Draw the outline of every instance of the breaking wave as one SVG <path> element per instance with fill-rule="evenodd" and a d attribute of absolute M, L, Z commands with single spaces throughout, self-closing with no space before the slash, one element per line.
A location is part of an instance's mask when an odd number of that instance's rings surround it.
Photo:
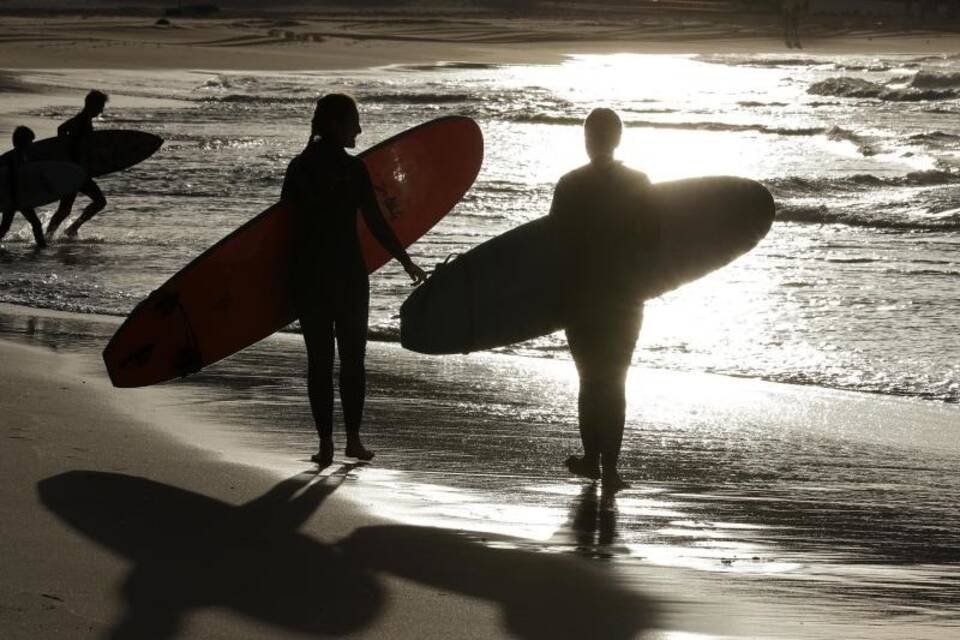
<path fill-rule="evenodd" d="M 706 131 L 733 132 L 757 132 L 767 134 L 789 136 L 813 136 L 827 133 L 830 129 L 818 126 L 812 127 L 779 127 L 760 124 L 749 124 L 727 123 L 711 121 L 691 122 L 680 122 L 648 120 L 626 120 L 624 126 L 632 128 L 641 128 Z M 515 122 L 534 124 L 566 125 L 579 126 L 583 124 L 583 118 L 559 114 L 535 113 L 521 113 L 506 114 L 505 119 Z"/>
<path fill-rule="evenodd" d="M 846 77 L 834 77 L 812 84 L 808 89 L 808 93 L 812 95 L 853 98 L 868 98 L 894 102 L 913 102 L 947 100 L 960 98 L 960 88 L 923 88 L 916 86 L 890 86 L 858 78 Z"/>
<path fill-rule="evenodd" d="M 777 213 L 777 221 L 810 224 L 836 224 L 853 227 L 869 228 L 890 231 L 910 232 L 917 231 L 931 232 L 936 231 L 960 231 L 960 212 L 952 212 L 947 215 L 931 216 L 927 218 L 895 217 L 881 217 L 881 215 L 871 215 L 858 211 L 831 208 L 825 205 L 807 206 L 781 205 Z"/>
<path fill-rule="evenodd" d="M 954 73 L 947 73 L 927 71 L 920 71 L 910 80 L 910 85 L 916 88 L 925 89 L 929 89 L 960 88 L 960 72 Z"/>
<path fill-rule="evenodd" d="M 915 171 L 902 176 L 883 177 L 870 174 L 856 174 L 840 178 L 816 178 L 792 176 L 765 181 L 766 186 L 779 196 L 803 196 L 828 192 L 846 192 L 887 187 L 930 186 L 960 184 L 960 173 L 937 170 Z"/>
<path fill-rule="evenodd" d="M 483 97 L 477 94 L 455 93 L 450 94 L 430 93 L 385 93 L 381 94 L 362 95 L 357 98 L 362 102 L 371 103 L 398 104 L 444 104 L 474 102 L 482 101 Z"/>

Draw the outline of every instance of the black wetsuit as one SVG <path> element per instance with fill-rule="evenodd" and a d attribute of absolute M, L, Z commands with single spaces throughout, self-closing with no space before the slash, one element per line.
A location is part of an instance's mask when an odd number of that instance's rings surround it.
<path fill-rule="evenodd" d="M 356 434 L 360 428 L 365 397 L 365 356 L 369 295 L 368 271 L 363 259 L 357 235 L 357 210 L 361 211 L 368 227 L 378 241 L 397 259 L 406 259 L 405 251 L 381 213 L 368 172 L 362 161 L 348 154 L 340 147 L 319 140 L 312 143 L 288 165 L 280 197 L 297 204 L 297 232 L 292 280 L 296 307 L 308 353 L 308 391 L 316 427 L 321 439 L 331 437 L 333 417 L 333 363 L 335 334 L 340 361 L 340 392 L 346 432 Z"/>
<path fill-rule="evenodd" d="M 43 235 L 42 225 L 35 211 L 31 208 L 25 208 L 19 207 L 19 194 L 17 190 L 18 174 L 21 167 L 29 161 L 28 153 L 21 149 L 15 149 L 8 154 L 10 160 L 8 164 L 9 170 L 11 209 L 2 212 L 2 219 L 0 219 L 0 240 L 4 237 L 9 230 L 16 212 L 18 208 L 31 226 L 35 241 L 38 246 L 45 246 L 45 241 Z"/>
<path fill-rule="evenodd" d="M 563 176 L 556 187 L 550 213 L 567 259 L 568 273 L 564 274 L 569 294 L 564 301 L 564 321 L 568 342 L 580 377 L 579 408 L 580 431 L 586 458 L 595 461 L 599 455 L 606 471 L 615 469 L 621 446 L 625 415 L 625 380 L 642 322 L 643 291 L 639 288 L 637 274 L 653 267 L 659 235 L 656 219 L 649 215 L 646 202 L 650 182 L 644 173 L 630 169 L 615 161 L 602 161 L 584 166 Z"/>
<path fill-rule="evenodd" d="M 82 160 L 79 156 L 78 151 L 80 145 L 86 137 L 93 133 L 92 119 L 82 112 L 58 126 L 58 137 L 67 139 L 69 158 L 82 166 Z M 101 190 L 92 178 L 88 178 L 79 188 L 78 192 L 87 196 L 91 201 L 73 226 L 78 227 L 106 207 L 106 200 Z M 61 199 L 58 208 L 52 217 L 48 225 L 48 233 L 56 230 L 66 217 L 70 216 L 76 197 L 76 192 Z"/>

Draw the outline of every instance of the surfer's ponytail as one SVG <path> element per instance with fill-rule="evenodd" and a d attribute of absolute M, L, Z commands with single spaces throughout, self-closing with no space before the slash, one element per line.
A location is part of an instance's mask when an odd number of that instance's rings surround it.
<path fill-rule="evenodd" d="M 313 142 L 316 137 L 325 137 L 336 123 L 344 119 L 348 114 L 358 112 L 357 103 L 352 96 L 340 93 L 334 93 L 325 95 L 318 99 L 311 123 L 310 137 L 308 141 L 308 145 Z"/>

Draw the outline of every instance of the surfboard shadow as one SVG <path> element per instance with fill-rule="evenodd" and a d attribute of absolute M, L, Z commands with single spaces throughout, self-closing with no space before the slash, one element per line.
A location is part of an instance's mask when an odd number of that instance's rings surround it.
<path fill-rule="evenodd" d="M 630 640 L 655 624 L 658 609 L 652 600 L 622 584 L 608 568 L 572 555 L 531 552 L 510 547 L 511 541 L 507 538 L 491 540 L 503 544 L 501 549 L 472 541 L 453 531 L 401 525 L 385 525 L 361 528 L 339 545 L 357 564 L 376 571 L 386 572 L 421 584 L 493 602 L 500 606 L 503 622 L 510 636 L 530 640 L 582 639 L 600 637 L 611 640 Z"/>
<path fill-rule="evenodd" d="M 324 544 L 297 530 L 342 482 L 342 476 L 320 481 L 314 473 L 303 473 L 283 481 L 259 498 L 239 506 L 143 478 L 111 473 L 75 471 L 45 479 L 37 485 L 42 503 L 72 527 L 103 546 L 129 559 L 134 565 L 121 590 L 128 608 L 108 637 L 156 639 L 174 637 L 186 615 L 197 608 L 218 607 L 285 628 L 316 635 L 339 636 L 358 631 L 377 618 L 387 598 L 377 574 L 390 574 L 437 588 L 490 601 L 501 608 L 504 623 L 512 635 L 530 640 L 591 637 L 600 629 L 606 639 L 631 638 L 652 625 L 656 609 L 650 600 L 615 580 L 605 567 L 574 556 L 538 553 L 511 548 L 494 548 L 450 531 L 405 525 L 362 527 L 336 544 Z"/>
<path fill-rule="evenodd" d="M 354 566 L 331 546 L 319 543 L 297 530 L 339 483 L 315 481 L 315 473 L 303 473 L 283 481 L 259 498 L 239 506 L 143 478 L 111 473 L 76 470 L 43 480 L 37 485 L 42 503 L 72 527 L 103 546 L 129 559 L 134 565 L 121 590 L 128 609 L 109 635 L 113 638 L 173 638 L 186 614 L 197 608 L 219 607 L 280 626 L 312 634 L 341 635 L 357 630 L 373 619 L 383 604 L 383 592 L 370 572 Z"/>

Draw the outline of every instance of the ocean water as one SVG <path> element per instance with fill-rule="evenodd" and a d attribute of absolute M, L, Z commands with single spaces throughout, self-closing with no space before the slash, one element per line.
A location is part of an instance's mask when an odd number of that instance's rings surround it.
<path fill-rule="evenodd" d="M 29 122 L 43 138 L 76 109 L 86 89 L 97 86 L 111 93 L 112 101 L 98 126 L 149 130 L 166 138 L 161 152 L 135 169 L 100 180 L 110 207 L 83 230 L 83 238 L 34 253 L 28 228 L 20 221 L 0 249 L 0 301 L 65 310 L 123 316 L 142 298 L 198 253 L 276 200 L 287 161 L 303 147 L 315 97 L 328 91 L 347 91 L 359 98 L 362 114 L 361 148 L 431 118 L 457 113 L 477 118 L 486 139 L 486 159 L 476 184 L 454 211 L 410 251 L 425 269 L 548 210 L 554 184 L 563 173 L 585 162 L 580 122 L 592 106 L 616 108 L 627 126 L 619 157 L 657 181 L 712 174 L 744 175 L 764 182 L 776 196 L 779 215 L 771 233 L 752 253 L 708 277 L 649 303 L 635 363 L 659 369 L 710 373 L 959 403 L 960 393 L 960 57 L 671 56 L 607 55 L 573 57 L 559 66 L 500 66 L 458 63 L 387 67 L 354 72 L 211 72 L 37 71 L 18 74 L 37 93 L 29 98 L 0 92 L 0 134 L 4 139 L 19 121 Z M 391 264 L 372 278 L 371 339 L 397 341 L 397 310 L 410 289 L 403 271 Z M 506 352 L 532 358 L 568 359 L 561 334 L 510 347 Z"/>

